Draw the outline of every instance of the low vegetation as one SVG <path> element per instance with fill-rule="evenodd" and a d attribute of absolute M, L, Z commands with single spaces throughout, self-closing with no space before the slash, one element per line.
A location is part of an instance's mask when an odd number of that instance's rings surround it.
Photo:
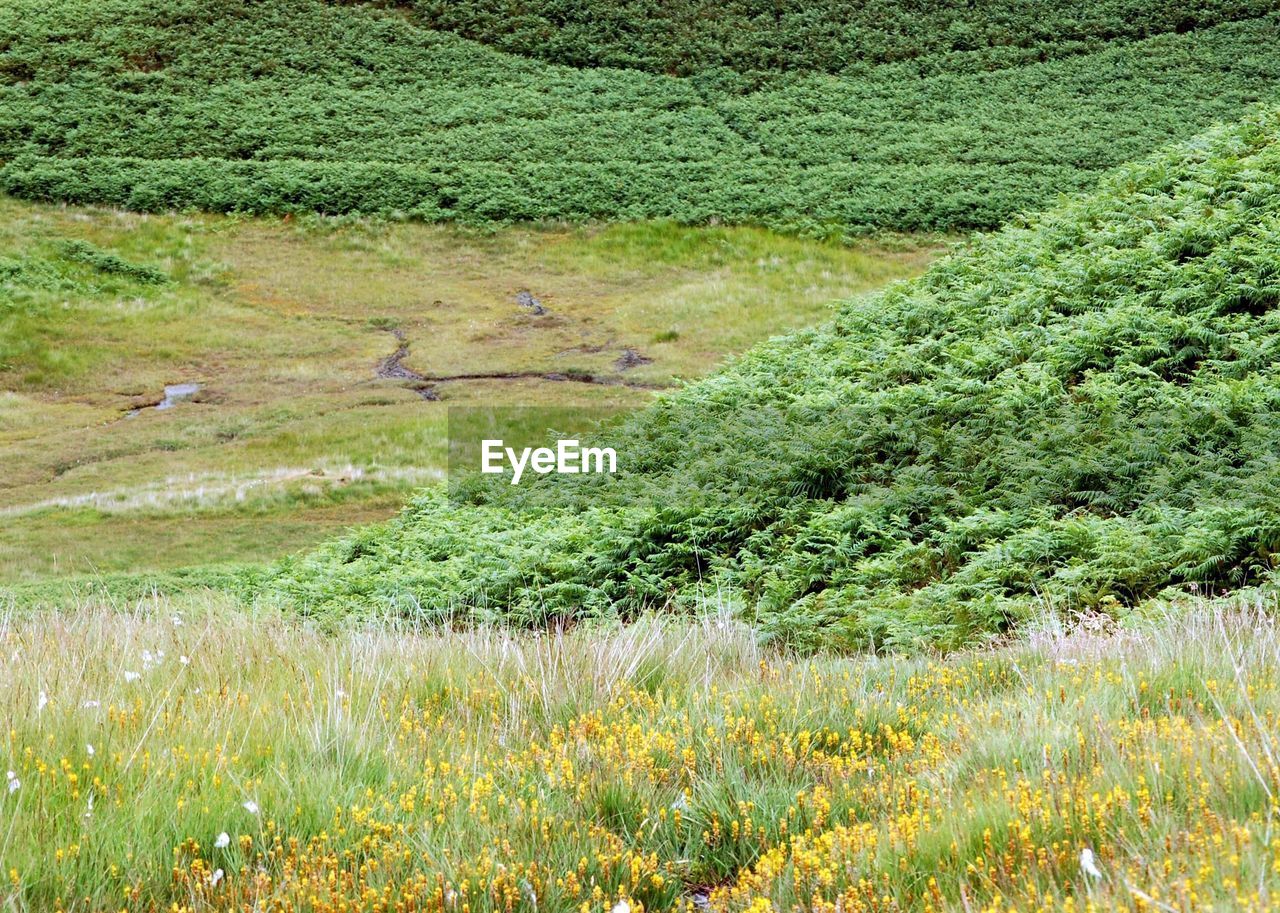
<path fill-rule="evenodd" d="M 1094 184 L 1099 172 L 1237 115 L 1250 103 L 1274 98 L 1280 78 L 1275 2 L 1090 4 L 981 4 L 940 34 L 933 27 L 961 4 L 936 4 L 929 16 L 902 4 L 870 3 L 849 19 L 821 5 L 782 3 L 776 29 L 739 27 L 761 4 L 732 2 L 694 29 L 667 32 L 666 16 L 693 15 L 703 4 L 581 4 L 565 24 L 691 51 L 696 67 L 745 55 L 743 68 L 774 67 L 763 81 L 719 67 L 682 78 L 604 67 L 578 68 L 508 54 L 424 25 L 440 24 L 558 61 L 619 63 L 618 54 L 570 27 L 537 51 L 523 25 L 552 14 L 550 4 L 521 4 L 528 16 L 488 18 L 492 1 L 416 5 L 416 11 L 304 0 L 244 4 L 235 0 L 13 0 L 0 7 L 0 190 L 38 200 L 107 204 L 140 211 L 198 208 L 212 211 L 374 213 L 433 221 L 672 219 L 682 223 L 761 223 L 814 234 L 988 227 Z M 781 44 L 788 66 L 765 48 L 700 50 L 697 34 Z M 816 73 L 790 67 L 795 43 L 814 49 Z M 686 69 L 638 47 L 637 65 Z M 508 43 L 499 20 L 520 31 Z M 620 16 L 637 29 L 616 29 Z"/>
<path fill-rule="evenodd" d="M 569 5 L 545 0 L 409 0 L 404 4 L 420 22 L 522 55 L 578 67 L 619 67 L 686 76 L 725 69 L 762 82 L 793 72 L 864 73 L 875 65 L 910 62 L 922 71 L 1001 69 L 1096 51 L 1116 42 L 1190 31 L 1276 12 L 1275 3 L 1256 0 L 1090 2 L 993 0 L 978 4 L 961 0 L 914 4 L 883 0 L 852 4 L 838 0 L 664 0 L 593 0 Z"/>
<path fill-rule="evenodd" d="M 0 771 L 0 858 L 5 862 L 0 899 L 10 911 L 433 911 L 579 913 L 681 909 L 719 913 L 1020 910 L 1275 910 L 1280 844 L 1274 833 L 1280 640 L 1270 613 L 1191 603 L 1184 618 L 1116 633 L 1043 631 L 1027 644 L 940 660 L 813 657 L 800 660 L 760 649 L 751 632 L 720 616 L 676 624 L 651 619 L 625 628 L 591 626 L 537 637 L 498 630 L 418 633 L 375 624 L 329 638 L 277 617 L 246 617 L 226 602 L 189 599 L 114 611 L 88 605 L 0 622 Z"/>
<path fill-rule="evenodd" d="M 261 562 L 308 547 L 347 528 L 388 518 L 422 485 L 439 485 L 446 466 L 446 416 L 450 406 L 484 403 L 625 409 L 650 401 L 656 388 L 705 373 L 724 357 L 767 337 L 825 319 L 830 301 L 918 273 L 939 248 L 936 239 L 887 238 L 845 246 L 804 242 L 754 229 L 651 225 L 466 232 L 443 227 L 302 219 L 285 222 L 200 216 L 151 216 L 0 201 L 0 499 L 0 584 L 213 564 Z M 165 387 L 185 382 L 200 386 L 189 400 L 161 411 Z M 510 379 L 436 380 L 470 372 L 513 375 Z M 521 291 L 536 298 L 544 314 L 518 303 Z M 600 383 L 552 381 L 568 374 Z M 403 347 L 394 372 L 386 363 Z"/>
<path fill-rule="evenodd" d="M 0 913 L 923 913 L 1280 911 L 1280 53 L 1280 0 L 715 0 L 3 0 L 0 25 Z M 561 436 L 617 450 L 618 474 L 499 478 L 470 471 L 482 438 L 520 447 Z"/>
<path fill-rule="evenodd" d="M 1065 612 L 1138 604 L 1173 586 L 1235 587 L 1269 576 L 1280 541 L 1276 504 L 1280 411 L 1280 259 L 1275 242 L 1280 221 L 1280 112 L 1270 109 L 1110 176 L 1099 191 L 1000 232 L 880 295 L 850 301 L 823 327 L 759 346 L 727 369 L 664 398 L 603 438 L 619 452 L 619 476 L 542 477 L 528 484 L 462 485 L 451 501 L 425 493 L 391 524 L 355 533 L 284 566 L 272 589 L 290 605 L 319 614 L 396 609 L 414 617 L 498 617 L 525 622 L 694 604 L 711 592 L 738 599 L 767 635 L 798 644 L 871 648 L 959 644 L 1008 629 L 1044 598 Z"/>
<path fill-rule="evenodd" d="M 1275 0 L 866 0 L 5 0 L 0 9 L 0 680 L 0 912 L 9 913 L 956 913 L 1280 910 L 1280 560 L 1280 7 Z M 482 438 L 520 447 L 562 436 L 617 450 L 618 474 L 506 478 L 468 472 Z M 960 246 L 950 231 L 1002 227 Z"/>

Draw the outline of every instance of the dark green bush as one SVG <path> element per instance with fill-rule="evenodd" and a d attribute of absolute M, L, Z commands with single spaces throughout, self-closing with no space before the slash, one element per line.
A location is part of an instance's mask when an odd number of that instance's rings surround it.
<path fill-rule="evenodd" d="M 927 67 L 996 69 L 1096 50 L 1111 41 L 1185 32 L 1273 12 L 1275 4 L 1256 0 L 1160 0 L 981 0 L 933 0 L 923 3 L 889 0 L 625 0 L 409 0 L 420 22 L 523 55 L 578 67 L 611 66 L 686 76 L 722 67 L 763 81 L 781 73 L 813 71 L 832 73 L 862 72 L 870 65 L 912 61 Z"/>
<path fill-rule="evenodd" d="M 464 486 L 461 504 L 426 493 L 391 524 L 362 531 L 282 567 L 270 590 L 305 611 L 325 614 L 390 607 L 421 616 L 501 617 L 532 624 L 554 617 L 682 605 L 718 593 L 741 599 L 769 634 L 795 642 L 868 645 L 955 644 L 1008 628 L 1041 601 L 1060 610 L 1103 610 L 1144 600 L 1173 584 L 1237 587 L 1270 574 L 1280 543 L 1280 109 L 1272 109 L 1112 175 L 1096 192 L 987 237 L 911 282 L 844 304 L 829 325 L 760 346 L 727 369 L 667 396 L 610 433 L 624 471 L 619 477 L 544 477 L 528 485 Z"/>
<path fill-rule="evenodd" d="M 59 242 L 57 251 L 68 260 L 86 265 L 100 272 L 129 279 L 146 284 L 162 284 L 169 281 L 169 276 L 164 271 L 148 266 L 131 262 L 111 252 L 103 250 L 87 241 L 76 239 Z"/>
<path fill-rule="evenodd" d="M 821 233 L 876 227 L 934 230 L 995 226 L 1012 215 L 1092 185 L 1099 172 L 1238 114 L 1244 106 L 1272 96 L 1280 82 L 1277 16 L 1225 21 L 1265 7 L 1246 2 L 1209 5 L 1194 15 L 1197 29 L 1177 35 L 1181 4 L 1150 10 L 1150 21 L 1120 28 L 1121 12 L 1147 8 L 1130 0 L 1073 18 L 1057 3 L 1043 20 L 1066 35 L 1101 28 L 1086 48 L 1005 59 L 1008 48 L 884 64 L 836 76 L 787 70 L 756 86 L 722 73 L 675 79 L 632 70 L 578 69 L 512 56 L 421 26 L 400 12 L 303 0 L 71 0 L 61 3 L 16 0 L 0 5 L 0 190 L 25 197 L 157 210 L 194 207 L 218 211 L 372 213 L 432 220 L 670 219 L 685 223 L 752 222 Z"/>

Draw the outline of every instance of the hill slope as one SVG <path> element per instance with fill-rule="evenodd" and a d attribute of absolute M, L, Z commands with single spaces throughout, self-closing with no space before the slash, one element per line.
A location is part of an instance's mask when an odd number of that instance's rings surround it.
<path fill-rule="evenodd" d="M 539 402 L 561 408 L 632 409 L 678 377 L 698 377 L 760 340 L 825 319 L 830 301 L 919 274 L 938 249 L 874 243 L 822 244 L 751 228 L 616 224 L 565 229 L 512 228 L 480 232 L 435 225 L 260 219 L 136 214 L 0 200 L 0 466 L 0 604 L 20 587 L 79 574 L 95 584 L 105 575 L 227 563 L 269 562 L 361 524 L 388 519 L 422 485 L 444 475 L 448 410 L 462 404 Z M 198 392 L 161 408 L 169 385 L 196 385 Z M 521 288 L 537 296 L 544 314 L 520 303 Z"/>
<path fill-rule="evenodd" d="M 579 69 L 506 54 L 420 24 L 428 15 L 306 0 L 242 3 L 229 0 L 75 0 L 61 4 L 16 0 L 0 8 L 0 190 L 33 199 L 97 203 L 148 211 L 192 207 L 218 211 L 393 213 L 427 220 L 674 219 L 684 222 L 756 222 L 817 231 L 847 228 L 945 229 L 995 226 L 1020 210 L 1040 208 L 1059 194 L 1090 187 L 1100 171 L 1192 134 L 1274 94 L 1280 81 L 1276 3 L 1229 2 L 1191 15 L 1177 7 L 1122 4 L 1141 24 L 1125 32 L 1059 11 L 1017 47 L 996 35 L 952 39 L 948 48 L 915 46 L 911 31 L 875 52 L 872 34 L 846 52 L 897 62 L 840 69 L 840 75 L 787 70 L 747 77 L 719 68 L 682 79 L 620 69 Z M 1108 37 L 1078 40 L 1086 26 Z"/>
<path fill-rule="evenodd" d="M 1266 0 L 1173 0 L 1108 0 L 1104 2 L 1001 0 L 934 0 L 928 3 L 877 0 L 855 3 L 844 0 L 600 0 L 572 3 L 554 0 L 410 0 L 406 4 L 420 22 L 519 54 L 573 66 L 610 66 L 687 76 L 723 67 L 757 82 L 793 72 L 860 73 L 875 65 L 911 61 L 924 70 L 995 69 L 1096 51 L 1115 41 L 1186 32 L 1274 12 L 1276 6 Z"/>
<path fill-rule="evenodd" d="M 952 643 L 1008 627 L 1043 597 L 1064 609 L 1108 607 L 1145 600 L 1173 583 L 1234 586 L 1267 574 L 1280 537 L 1280 111 L 1269 110 L 1115 174 L 1096 193 L 1005 230 L 882 295 L 846 303 L 828 326 L 760 346 L 733 366 L 638 413 L 612 437 L 625 472 L 618 477 L 546 477 L 542 484 L 465 488 L 461 505 L 428 493 L 386 527 L 364 530 L 284 568 L 273 589 L 309 612 L 384 607 L 431 615 L 465 612 L 526 620 L 685 602 L 709 591 L 742 595 L 774 636 L 855 644 Z"/>

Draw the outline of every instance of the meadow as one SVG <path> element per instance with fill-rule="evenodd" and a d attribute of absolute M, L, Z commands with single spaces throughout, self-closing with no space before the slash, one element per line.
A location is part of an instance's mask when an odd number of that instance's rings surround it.
<path fill-rule="evenodd" d="M 40 206 L 0 199 L 0 460 L 0 584 L 203 565 L 264 562 L 355 526 L 387 518 L 421 487 L 443 484 L 447 409 L 474 403 L 629 409 L 651 400 L 655 390 L 703 373 L 753 342 L 824 319 L 830 301 L 917 273 L 938 252 L 942 239 L 897 237 L 846 245 L 807 243 L 755 229 L 657 225 L 520 228 L 486 231 L 315 218 L 285 221 L 191 215 L 148 216 L 109 210 Z M 194 399 L 157 411 L 166 385 L 198 383 Z M 545 313 L 538 315 L 516 299 L 523 290 L 537 297 Z M 428 381 L 469 373 L 494 374 L 492 379 Z M 403 347 L 395 372 L 385 364 Z"/>
<path fill-rule="evenodd" d="M 1134 2 L 1025 8 L 1016 17 L 983 7 L 966 12 L 944 36 L 912 8 L 887 17 L 880 2 L 857 14 L 882 28 L 846 21 L 849 33 L 827 49 L 822 7 L 767 28 L 737 29 L 733 12 L 714 18 L 732 34 L 779 42 L 788 66 L 750 75 L 770 60 L 748 49 L 739 70 L 718 64 L 716 52 L 667 74 L 660 55 L 637 49 L 637 63 L 663 72 L 610 68 L 617 55 L 566 28 L 556 36 L 584 51 L 545 42 L 537 57 L 518 56 L 427 26 L 442 25 L 523 52 L 531 42 L 472 27 L 475 21 L 519 23 L 520 15 L 487 17 L 488 2 L 388 7 L 295 0 L 256 3 L 192 0 L 13 0 L 0 9 L 0 191 L 37 200 L 103 204 L 140 211 L 355 212 L 429 221 L 672 220 L 685 224 L 753 223 L 816 236 L 859 234 L 878 228 L 937 231 L 989 227 L 1094 185 L 1100 173 L 1276 97 L 1280 76 L 1275 2 L 1196 5 Z M 581 5 L 584 20 L 608 34 L 660 35 L 677 52 L 698 47 L 695 36 L 649 17 L 629 3 Z M 560 16 L 557 5 L 521 4 L 528 17 Z M 800 47 L 844 63 L 803 63 Z M 620 14 L 636 29 L 612 28 Z M 936 15 L 955 18 L 941 3 Z"/>
<path fill-rule="evenodd" d="M 0 913 L 924 913 L 1280 911 L 1280 498 L 1280 8 L 1274 0 L 929 0 L 581 0 L 8 0 L 0 5 L 0 860 Z M 580 422 L 620 457 L 617 475 L 496 479 L 457 471 L 477 432 L 502 428 L 540 445 Z"/>
<path fill-rule="evenodd" d="M 796 656 L 761 649 L 753 631 L 714 605 L 694 619 L 583 626 L 536 635 L 495 628 L 466 631 L 408 629 L 393 618 L 320 635 L 289 616 L 247 613 L 222 597 L 188 597 L 127 605 L 69 604 L 61 611 L 0 620 L 0 770 L 0 831 L 4 908 L 13 911 L 391 911 L 591 913 L 595 911 L 895 911 L 1276 910 L 1277 822 L 1280 637 L 1271 596 L 1256 602 L 1186 600 L 1167 615 L 1113 630 L 1101 616 L 1076 620 L 1067 630 L 1047 612 L 1022 643 L 943 658 Z"/>

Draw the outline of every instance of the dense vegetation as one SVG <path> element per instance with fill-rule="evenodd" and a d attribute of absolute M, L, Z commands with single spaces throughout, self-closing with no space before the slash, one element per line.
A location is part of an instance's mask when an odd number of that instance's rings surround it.
<path fill-rule="evenodd" d="M 630 408 L 650 401 L 652 388 L 708 373 L 728 354 L 827 317 L 830 302 L 919 274 L 943 249 L 898 238 L 824 244 L 749 227 L 694 227 L 652 223 L 549 227 L 514 226 L 479 232 L 445 225 L 393 224 L 374 219 L 263 219 L 184 214 L 151 215 L 0 199 L 0 466 L 0 605 L 12 598 L 66 604 L 62 580 L 72 575 L 122 596 L 149 588 L 151 572 L 186 567 L 185 577 L 219 584 L 226 575 L 196 574 L 192 566 L 266 563 L 362 524 L 386 520 L 422 485 L 440 480 L 447 466 L 446 415 L 460 405 L 538 402 L 561 410 Z M 524 380 L 462 379 L 437 382 L 438 402 L 422 398 L 423 377 L 443 378 L 471 372 L 520 375 Z M 156 409 L 170 384 L 198 383 L 199 394 L 173 408 Z M 523 287 L 545 300 L 548 313 L 538 317 L 516 300 Z M 568 372 L 600 383 L 554 383 L 539 378 Z M 122 589 L 115 574 L 143 574 Z"/>
<path fill-rule="evenodd" d="M 74 602 L 59 612 L 0 617 L 0 709 L 6 728 L 0 751 L 4 910 L 14 913 L 305 911 L 316 913 L 601 913 L 616 909 L 720 913 L 969 913 L 973 911 L 1276 911 L 1280 849 L 1270 825 L 1279 778 L 1270 723 L 1280 711 L 1276 622 L 1262 613 L 1218 613 L 1201 599 L 1179 623 L 1110 639 L 1083 633 L 946 659 L 791 657 L 760 649 L 743 625 L 646 622 L 625 627 L 584 626 L 561 637 L 525 637 L 495 630 L 421 632 L 372 625 L 331 637 L 278 617 L 248 616 L 226 601 L 163 600 L 138 613 Z M 1081 872 L 1084 847 L 1094 852 L 1097 877 Z"/>
<path fill-rule="evenodd" d="M 0 7 L 0 190 L 34 199 L 101 203 L 147 211 L 193 207 L 219 211 L 385 213 L 429 220 L 674 219 L 683 222 L 757 222 L 823 232 L 880 226 L 933 229 L 994 226 L 1016 213 L 1093 184 L 1100 171 L 1238 114 L 1244 105 L 1273 96 L 1280 79 L 1279 31 L 1273 3 L 1231 2 L 1199 9 L 1125 2 L 1076 16 L 1064 5 L 1011 4 L 1005 15 L 965 17 L 939 46 L 919 44 L 933 21 L 905 7 L 880 38 L 859 30 L 858 55 L 895 62 L 825 73 L 778 72 L 765 81 L 718 67 L 684 79 L 622 69 L 578 69 L 510 55 L 420 24 L 402 11 L 302 0 L 244 3 L 233 0 L 78 0 L 60 4 L 15 0 Z M 449 4 L 462 17 L 483 8 Z M 668 44 L 685 48 L 685 36 L 672 34 Z M 1076 40 L 1095 29 L 1100 40 Z"/>
<path fill-rule="evenodd" d="M 1097 50 L 1117 39 L 1138 39 L 1171 32 L 1179 33 L 1275 11 L 1275 4 L 1266 0 L 1173 0 L 1106 0 L 1082 3 L 1063 0 L 1030 3 L 1025 0 L 934 0 L 928 3 L 876 0 L 854 3 L 843 0 L 594 0 L 585 3 L 550 0 L 412 0 L 406 4 L 423 23 L 520 54 L 567 65 L 624 67 L 677 75 L 691 75 L 722 67 L 763 81 L 781 72 L 814 71 L 832 73 L 861 72 L 876 64 L 912 61 L 927 67 L 993 69 Z"/>
<path fill-rule="evenodd" d="M 287 567 L 275 587 L 311 612 L 391 605 L 415 614 L 500 613 L 523 620 L 679 604 L 705 595 L 744 596 L 766 631 L 791 640 L 869 645 L 956 642 L 1004 628 L 1043 600 L 1063 609 L 1103 609 L 1146 599 L 1177 583 L 1235 586 L 1269 572 L 1280 534 L 1280 111 L 1270 110 L 1115 174 L 1095 193 L 977 242 L 975 247 L 880 295 L 847 302 L 827 326 L 761 346 L 732 366 L 639 412 L 612 436 L 625 471 L 620 477 L 575 477 L 525 486 L 463 486 L 458 504 L 425 494 L 392 524 L 357 533 Z"/>

